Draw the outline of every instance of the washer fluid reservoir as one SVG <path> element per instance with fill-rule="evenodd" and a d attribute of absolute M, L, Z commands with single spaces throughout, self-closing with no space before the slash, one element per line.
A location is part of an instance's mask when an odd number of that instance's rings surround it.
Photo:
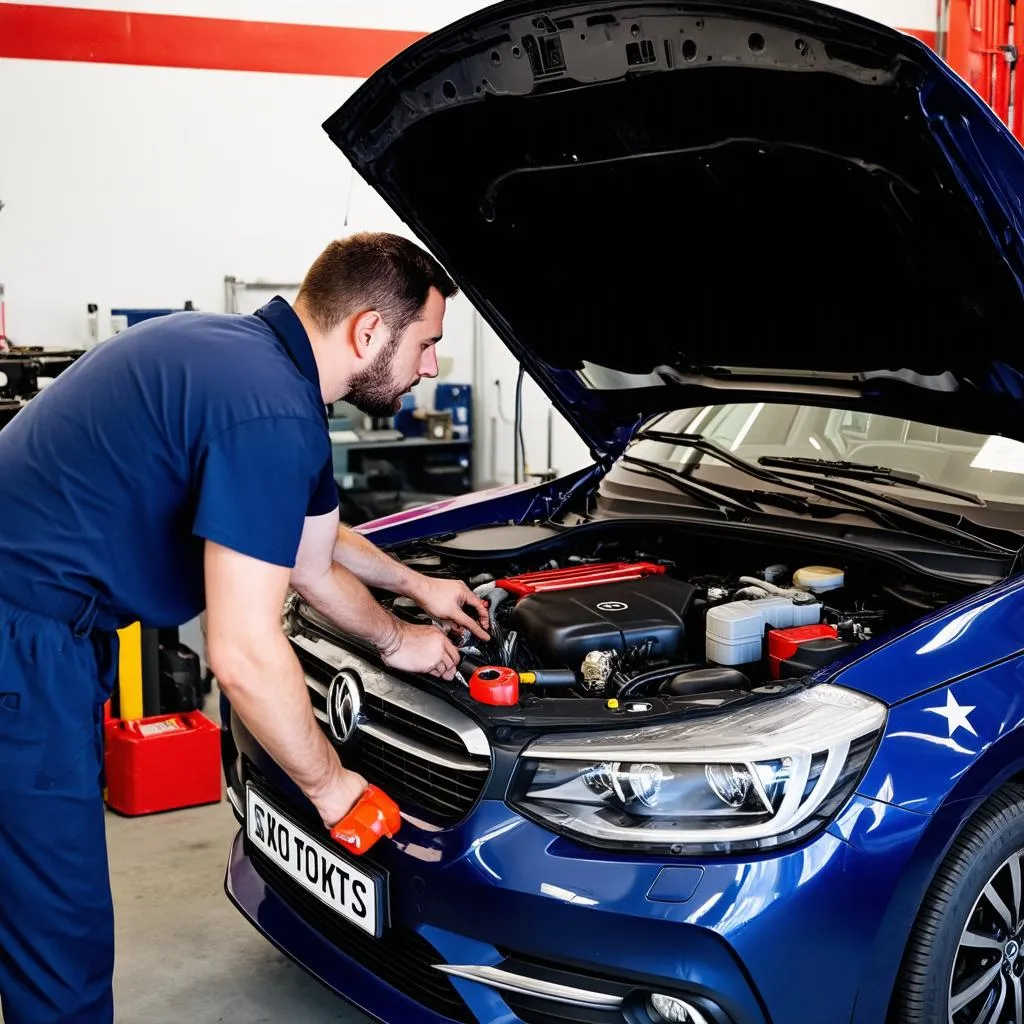
<path fill-rule="evenodd" d="M 826 593 L 843 587 L 845 580 L 843 569 L 817 565 L 800 568 L 794 573 L 793 580 L 794 586 L 812 593 Z"/>

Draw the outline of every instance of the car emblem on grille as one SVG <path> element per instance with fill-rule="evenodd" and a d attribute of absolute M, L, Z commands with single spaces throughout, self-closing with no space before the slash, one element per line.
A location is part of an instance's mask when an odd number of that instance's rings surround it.
<path fill-rule="evenodd" d="M 605 601 L 596 605 L 596 609 L 600 611 L 624 611 L 628 609 L 628 604 L 618 601 Z"/>
<path fill-rule="evenodd" d="M 359 729 L 362 718 L 362 695 L 358 677 L 350 670 L 341 670 L 330 683 L 327 698 L 327 712 L 329 728 L 335 739 L 342 744 L 352 741 Z"/>

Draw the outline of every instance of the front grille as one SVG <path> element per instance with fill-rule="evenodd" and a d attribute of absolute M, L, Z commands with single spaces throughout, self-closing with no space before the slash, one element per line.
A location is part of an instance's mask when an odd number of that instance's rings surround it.
<path fill-rule="evenodd" d="M 381 698 L 372 694 L 366 694 L 364 698 L 367 710 L 374 718 L 400 732 L 408 731 L 422 741 L 437 745 L 438 749 L 446 749 L 456 754 L 465 755 L 465 746 L 458 737 L 442 726 L 435 724 L 430 720 L 387 702 Z"/>
<path fill-rule="evenodd" d="M 416 806 L 425 811 L 440 824 L 455 824 L 466 816 L 475 804 L 486 776 L 445 769 L 374 738 L 366 737 L 353 748 L 343 747 L 345 764 L 385 790 L 401 806 Z"/>
<path fill-rule="evenodd" d="M 469 1010 L 445 974 L 436 970 L 433 965 L 444 962 L 443 957 L 421 936 L 408 928 L 387 928 L 380 939 L 375 939 L 342 919 L 247 843 L 247 853 L 259 875 L 301 918 L 338 949 L 384 982 L 423 1006 L 453 1021 L 476 1024 L 476 1018 Z"/>
<path fill-rule="evenodd" d="M 313 711 L 324 733 L 332 740 L 344 764 L 387 792 L 403 808 L 442 828 L 462 821 L 476 804 L 489 775 L 490 758 L 481 751 L 489 750 L 483 733 L 466 717 L 465 728 L 479 733 L 475 751 L 469 751 L 464 736 L 452 725 L 463 725 L 463 713 L 444 703 L 444 715 L 428 713 L 443 702 L 419 692 L 409 684 L 389 679 L 362 659 L 325 640 L 300 636 L 291 638 L 304 671 Z M 354 740 L 341 745 L 335 741 L 328 722 L 328 687 L 342 665 L 353 668 L 363 685 L 363 723 Z"/>

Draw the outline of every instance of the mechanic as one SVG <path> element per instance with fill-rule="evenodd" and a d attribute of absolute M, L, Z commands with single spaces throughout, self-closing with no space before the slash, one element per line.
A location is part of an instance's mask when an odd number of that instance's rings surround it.
<path fill-rule="evenodd" d="M 290 586 L 342 628 L 373 643 L 388 666 L 452 679 L 459 654 L 442 629 L 403 623 L 381 608 L 368 585 L 408 595 L 445 626 L 468 628 L 486 640 L 487 608 L 462 582 L 433 580 L 412 572 L 340 524 L 325 406 L 343 397 L 372 416 L 392 415 L 419 378 L 435 376 L 446 301 L 457 288 L 438 262 L 412 242 L 388 233 L 362 233 L 330 244 L 311 267 L 292 307 L 278 296 L 253 315 L 179 313 L 140 323 L 87 353 L 28 404 L 0 434 L 0 999 L 7 1024 L 111 1022 L 114 933 L 100 783 L 103 705 L 111 692 L 117 666 L 116 630 L 137 620 L 154 628 L 183 624 L 206 608 L 208 660 L 220 686 L 255 737 L 309 797 L 328 827 L 342 818 L 362 793 L 366 780 L 345 769 L 314 719 L 299 664 L 281 628 L 281 614 Z"/>

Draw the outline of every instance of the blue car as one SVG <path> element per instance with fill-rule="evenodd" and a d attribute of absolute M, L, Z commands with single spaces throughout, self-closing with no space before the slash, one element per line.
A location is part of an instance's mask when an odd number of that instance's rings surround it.
<path fill-rule="evenodd" d="M 358 859 L 331 842 L 312 808 L 224 705 L 224 767 L 240 829 L 229 855 L 227 895 L 264 936 L 349 1002 L 389 1024 L 667 1024 L 1024 1024 L 1024 212 L 1024 152 L 980 99 L 921 43 L 879 25 L 801 0 L 549 3 L 509 0 L 417 42 L 362 85 L 323 127 L 350 162 L 449 269 L 478 310 L 590 447 L 593 464 L 564 478 L 460 498 L 369 523 L 366 535 L 421 572 L 466 580 L 491 605 L 493 638 L 464 644 L 457 681 L 399 675 L 301 601 L 290 600 L 284 625 L 304 669 L 313 713 L 346 762 L 400 803 L 403 828 Z M 426 620 L 410 600 L 378 594 L 396 616 Z"/>

